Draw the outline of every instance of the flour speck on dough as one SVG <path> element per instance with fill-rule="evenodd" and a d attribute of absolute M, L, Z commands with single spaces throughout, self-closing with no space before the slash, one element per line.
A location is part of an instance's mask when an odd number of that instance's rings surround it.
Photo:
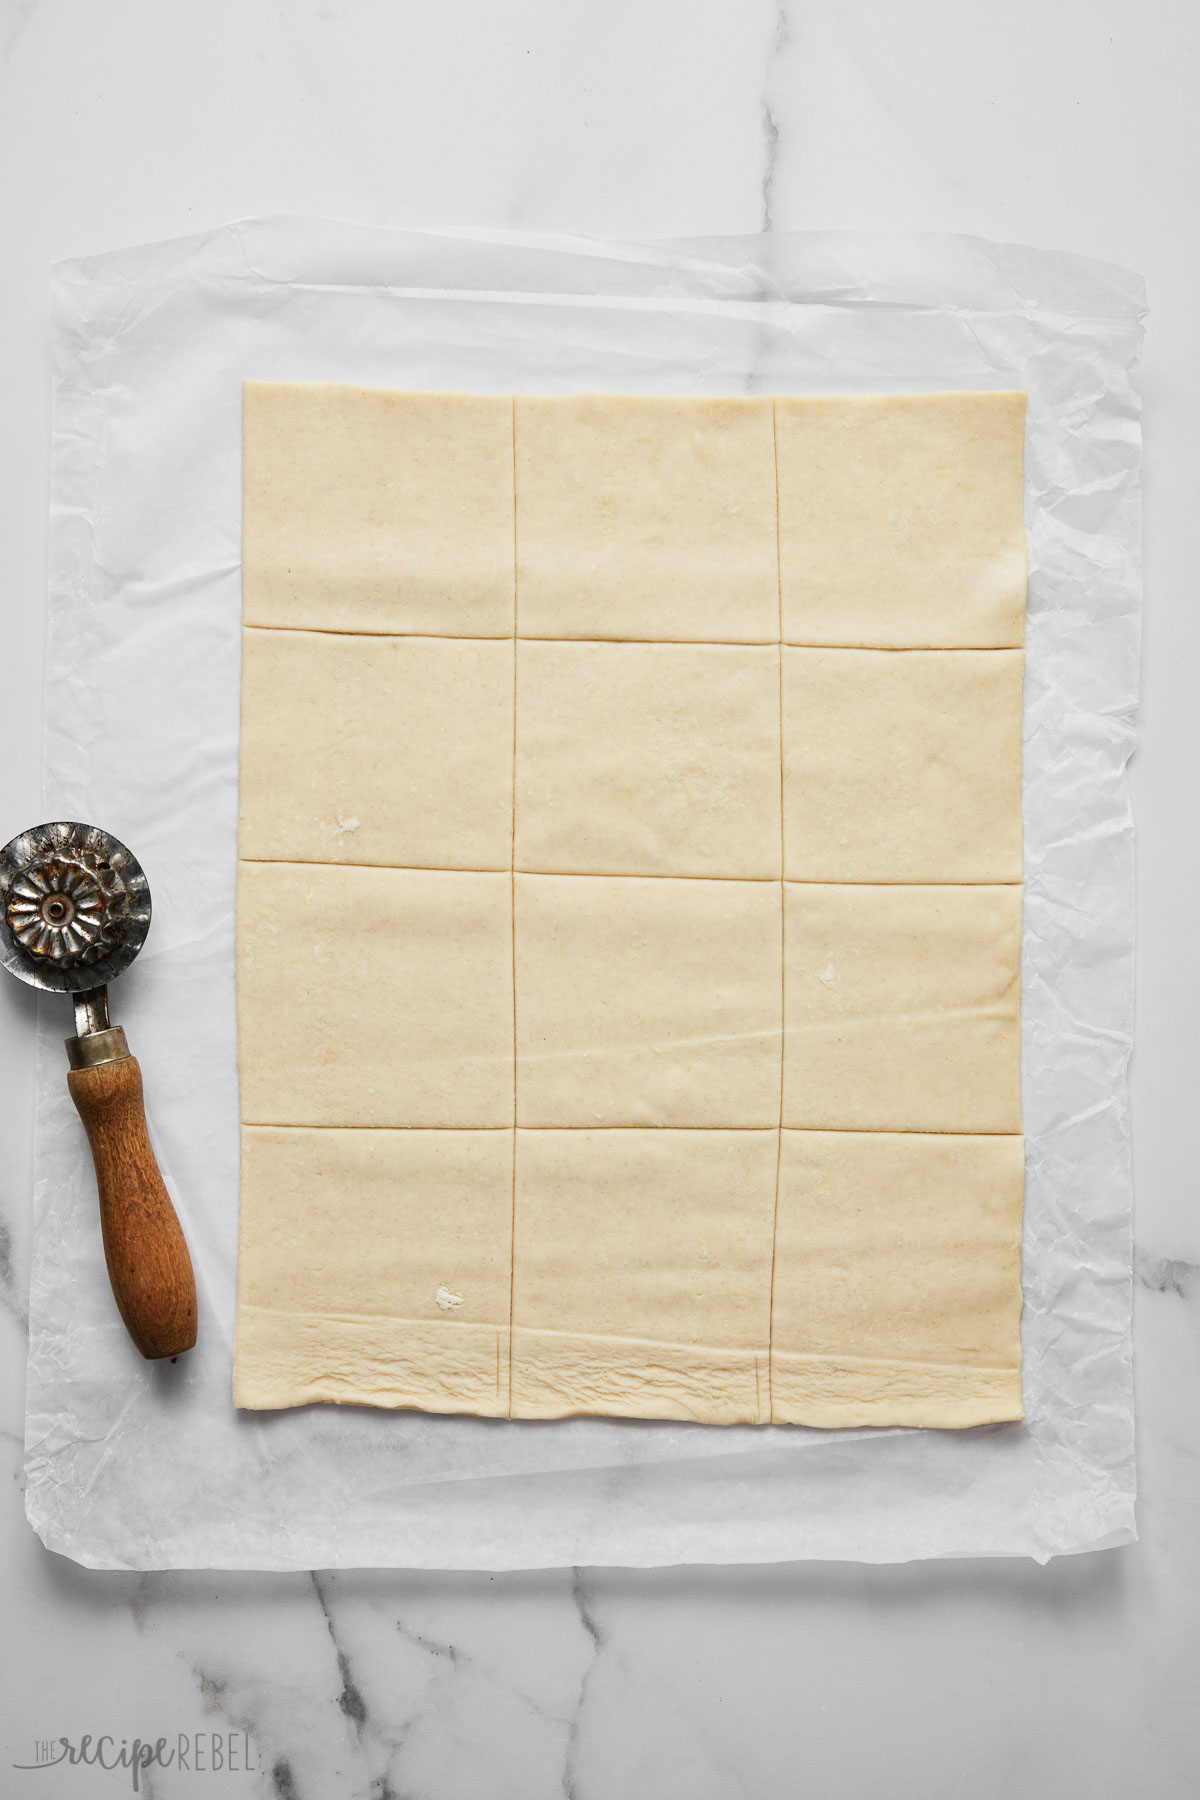
<path fill-rule="evenodd" d="M 452 1312 L 463 1305 L 463 1296 L 450 1291 L 445 1285 L 439 1287 L 435 1296 L 438 1307 L 445 1312 Z"/>

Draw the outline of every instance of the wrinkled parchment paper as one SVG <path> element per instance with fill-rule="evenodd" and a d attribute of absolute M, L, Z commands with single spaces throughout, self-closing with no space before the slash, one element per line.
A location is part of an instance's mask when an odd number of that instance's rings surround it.
<path fill-rule="evenodd" d="M 44 815 L 96 821 L 133 846 L 149 875 L 156 911 L 148 946 L 114 991 L 113 1008 L 143 1066 L 152 1134 L 193 1250 L 200 1299 L 200 1346 L 176 1365 L 143 1364 L 119 1324 L 104 1274 L 90 1162 L 65 1086 L 65 1003 L 41 1001 L 27 1441 L 28 1516 L 48 1547 L 97 1567 L 528 1566 L 1054 1554 L 1122 1543 L 1133 1535 L 1129 1140 L 1125 1085 L 1131 1021 L 1133 843 L 1125 771 L 1133 740 L 1138 658 L 1140 434 L 1132 379 L 1144 306 L 1140 280 L 1110 266 L 967 239 L 798 235 L 658 245 L 388 231 L 285 218 L 59 265 L 54 281 L 54 410 Z M 240 385 L 245 376 L 510 392 L 600 389 L 711 393 L 1019 387 L 1029 390 L 1027 512 L 1031 557 L 1025 716 L 1027 872 L 1022 1043 L 1028 1174 L 1024 1259 L 1026 1423 L 966 1431 L 824 1431 L 587 1420 L 513 1422 L 327 1407 L 239 1415 L 230 1404 L 238 1170 L 233 925 L 239 655 Z"/>

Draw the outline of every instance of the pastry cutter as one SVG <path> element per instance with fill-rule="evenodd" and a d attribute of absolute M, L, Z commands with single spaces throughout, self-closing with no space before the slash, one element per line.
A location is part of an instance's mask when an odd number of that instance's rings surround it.
<path fill-rule="evenodd" d="M 152 901 L 145 874 L 130 850 L 104 831 L 79 822 L 59 821 L 36 826 L 17 835 L 0 851 L 0 961 L 20 980 L 51 993 L 69 994 L 74 1004 L 75 1035 L 66 1039 L 69 1090 L 91 1145 L 96 1174 L 105 1258 L 117 1307 L 136 1348 L 148 1359 L 171 1357 L 191 1348 L 196 1340 L 196 1297 L 192 1264 L 180 1225 L 158 1168 L 147 1132 L 140 1067 L 129 1051 L 124 1032 L 110 1024 L 106 984 L 130 965 L 147 938 Z"/>

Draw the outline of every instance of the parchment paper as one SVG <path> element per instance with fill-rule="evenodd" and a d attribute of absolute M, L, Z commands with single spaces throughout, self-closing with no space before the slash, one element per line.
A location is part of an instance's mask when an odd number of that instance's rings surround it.
<path fill-rule="evenodd" d="M 1131 1022 L 1133 836 L 1124 769 L 1133 744 L 1138 657 L 1140 432 L 1133 380 L 1144 302 L 1139 278 L 1106 265 L 965 239 L 800 235 L 659 245 L 387 231 L 284 218 L 57 266 L 54 284 L 54 411 L 44 816 L 93 820 L 131 844 L 149 875 L 156 911 L 148 945 L 111 997 L 144 1071 L 152 1134 L 194 1252 L 201 1313 L 199 1348 L 175 1365 L 143 1364 L 119 1324 L 104 1274 L 90 1162 L 64 1083 L 68 1008 L 45 997 L 40 1022 L 27 1442 L 27 1514 L 47 1546 L 94 1567 L 527 1566 L 1053 1554 L 1122 1543 L 1133 1535 L 1129 1142 L 1125 1084 Z M 239 635 L 240 387 L 243 376 L 513 392 L 591 389 L 713 393 L 1019 387 L 1029 390 L 1027 513 L 1031 555 L 1025 719 L 1027 871 L 1022 1045 L 1028 1171 L 1024 1266 L 1025 1424 L 959 1432 L 847 1432 L 599 1421 L 507 1422 L 329 1407 L 239 1415 L 230 1402 L 237 1196 L 233 919 Z"/>

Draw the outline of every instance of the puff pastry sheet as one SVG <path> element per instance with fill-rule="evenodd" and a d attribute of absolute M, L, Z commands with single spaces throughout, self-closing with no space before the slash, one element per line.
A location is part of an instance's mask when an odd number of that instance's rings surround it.
<path fill-rule="evenodd" d="M 1006 392 L 730 399 L 436 395 L 251 382 L 244 394 L 244 617 L 237 945 L 242 1154 L 235 1400 L 255 1409 L 334 1401 L 535 1419 L 582 1413 L 694 1421 L 958 1427 L 1021 1418 L 1019 990 L 1022 886 L 1020 755 L 1026 553 L 1022 513 L 1024 395 Z"/>

